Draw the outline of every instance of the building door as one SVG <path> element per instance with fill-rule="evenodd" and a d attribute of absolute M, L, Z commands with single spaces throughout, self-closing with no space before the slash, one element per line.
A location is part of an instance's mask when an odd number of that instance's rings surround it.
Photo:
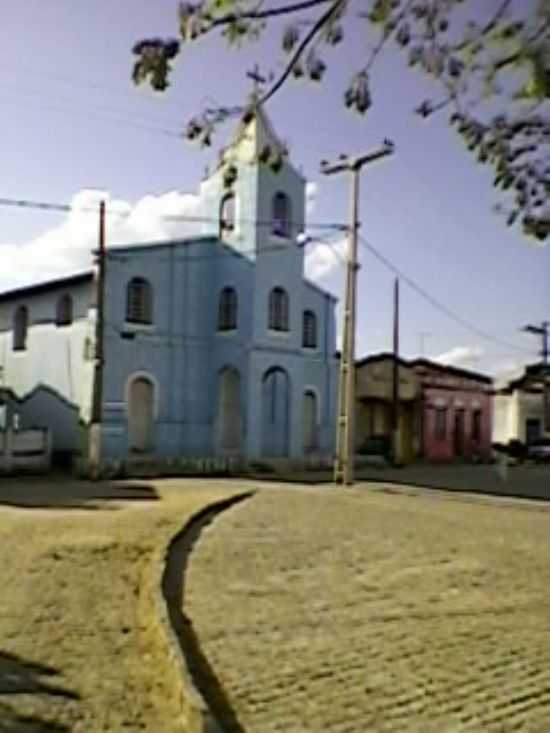
<path fill-rule="evenodd" d="M 262 456 L 275 458 L 288 456 L 289 450 L 289 411 L 290 407 L 289 380 L 287 372 L 278 366 L 267 371 L 264 375 L 262 385 Z"/>
<path fill-rule="evenodd" d="M 317 399 L 316 395 L 313 391 L 309 390 L 304 393 L 304 410 L 303 419 L 304 441 L 304 453 L 313 453 L 318 447 L 317 404 Z"/>
<path fill-rule="evenodd" d="M 454 415 L 454 455 L 461 458 L 464 454 L 464 409 L 456 409 Z"/>
<path fill-rule="evenodd" d="M 218 420 L 219 452 L 224 455 L 240 453 L 242 445 L 241 395 L 240 376 L 237 370 L 229 367 L 223 369 L 220 374 L 219 383 L 218 410 Z"/>
<path fill-rule="evenodd" d="M 540 419 L 536 418 L 531 418 L 526 420 L 525 426 L 526 444 L 531 445 L 535 441 L 539 439 L 542 435 L 542 423 Z"/>
<path fill-rule="evenodd" d="M 154 387 L 150 380 L 144 377 L 139 377 L 132 381 L 129 392 L 128 419 L 129 444 L 131 452 L 142 453 L 150 452 L 153 446 L 154 400 Z"/>

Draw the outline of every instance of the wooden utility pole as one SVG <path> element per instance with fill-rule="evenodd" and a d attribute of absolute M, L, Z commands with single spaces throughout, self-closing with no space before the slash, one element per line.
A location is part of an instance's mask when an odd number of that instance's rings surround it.
<path fill-rule="evenodd" d="M 104 348 L 104 327 L 105 293 L 106 240 L 105 228 L 106 211 L 105 202 L 101 200 L 99 208 L 99 219 L 96 298 L 96 320 L 94 354 L 94 375 L 91 422 L 90 447 L 89 453 L 92 472 L 93 477 L 97 477 L 100 459 L 102 410 L 103 394 Z"/>
<path fill-rule="evenodd" d="M 345 155 L 341 156 L 339 161 L 331 164 L 326 161 L 321 162 L 321 173 L 328 175 L 345 172 L 351 174 L 351 189 L 349 243 L 347 262 L 346 285 L 344 312 L 343 343 L 340 364 L 336 445 L 336 454 L 334 466 L 334 482 L 350 486 L 354 481 L 354 469 L 355 435 L 354 424 L 355 402 L 355 340 L 356 318 L 356 289 L 358 264 L 357 251 L 359 220 L 359 187 L 361 170 L 366 164 L 374 162 L 392 153 L 395 146 L 389 141 L 385 141 L 380 148 L 365 155 L 350 159 Z"/>
<path fill-rule="evenodd" d="M 542 349 L 541 353 L 543 366 L 543 385 L 544 417 L 544 432 L 550 432 L 550 386 L 549 373 L 550 343 L 549 339 L 550 329 L 550 321 L 544 321 L 540 326 L 528 325 L 523 328 L 524 331 L 542 337 Z"/>
<path fill-rule="evenodd" d="M 394 464 L 399 464 L 401 460 L 399 404 L 400 399 L 399 390 L 399 281 L 396 277 L 394 284 L 394 313 L 393 336 L 393 395 L 392 424 L 393 460 Z"/>

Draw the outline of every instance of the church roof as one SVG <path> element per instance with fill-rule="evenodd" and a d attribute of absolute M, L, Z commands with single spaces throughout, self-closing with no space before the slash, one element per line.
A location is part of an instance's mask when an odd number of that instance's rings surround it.
<path fill-rule="evenodd" d="M 315 283 L 309 280 L 304 277 L 303 281 L 306 286 L 314 290 L 324 296 L 328 298 L 334 302 L 338 302 L 339 298 L 327 290 L 321 287 Z"/>
<path fill-rule="evenodd" d="M 195 243 L 218 243 L 222 241 L 217 237 L 212 235 L 196 235 L 166 240 L 122 245 L 118 245 L 108 249 L 107 254 L 108 256 L 112 255 L 116 257 L 117 254 L 127 252 L 138 252 L 153 249 L 168 248 L 172 248 L 176 246 L 184 246 Z"/>
<path fill-rule="evenodd" d="M 92 270 L 87 271 L 68 276 L 17 288 L 2 292 L 0 292 L 0 302 L 6 302 L 12 300 L 17 300 L 26 297 L 37 295 L 61 288 L 67 288 L 93 281 L 94 274 Z"/>
<path fill-rule="evenodd" d="M 283 148 L 283 144 L 275 132 L 270 120 L 262 107 L 253 105 L 246 108 L 237 128 L 230 146 L 234 147 L 239 145 L 248 137 L 252 143 L 255 152 L 259 154 L 266 145 L 272 145 Z"/>
<path fill-rule="evenodd" d="M 543 388 L 544 380 L 547 370 L 543 362 L 538 362 L 532 364 L 526 365 L 520 374 L 516 374 L 514 378 L 505 379 L 500 380 L 497 386 L 499 394 L 510 394 L 516 390 L 527 391 L 538 391 Z"/>

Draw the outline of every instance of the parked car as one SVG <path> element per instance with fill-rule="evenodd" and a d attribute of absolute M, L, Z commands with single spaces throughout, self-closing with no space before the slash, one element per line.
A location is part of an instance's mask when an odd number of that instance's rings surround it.
<path fill-rule="evenodd" d="M 389 463 L 391 460 L 392 449 L 391 442 L 391 438 L 387 436 L 382 435 L 378 436 L 371 436 L 366 439 L 357 451 L 357 452 L 364 461 L 376 463 Z"/>
<path fill-rule="evenodd" d="M 536 462 L 550 462 L 550 438 L 541 438 L 531 443 L 527 449 L 527 458 L 533 460 Z"/>

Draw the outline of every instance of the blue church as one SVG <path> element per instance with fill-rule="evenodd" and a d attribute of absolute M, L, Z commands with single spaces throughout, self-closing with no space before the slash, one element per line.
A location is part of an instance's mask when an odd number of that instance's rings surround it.
<path fill-rule="evenodd" d="M 305 179 L 291 162 L 263 110 L 248 107 L 229 146 L 222 151 L 216 168 L 200 183 L 202 232 L 200 237 L 108 249 L 105 262 L 104 321 L 101 346 L 97 342 L 97 273 L 91 272 L 0 294 L 0 350 L 2 385 L 17 395 L 23 422 L 51 426 L 54 450 L 100 461 L 129 463 L 150 458 L 161 461 L 182 458 L 233 458 L 245 463 L 283 459 L 305 461 L 332 457 L 335 431 L 337 363 L 335 353 L 335 297 L 304 278 L 304 252 L 296 240 L 305 227 Z M 100 423 L 90 430 L 99 396 Z M 97 370 L 97 354 L 103 352 L 103 369 Z"/>

